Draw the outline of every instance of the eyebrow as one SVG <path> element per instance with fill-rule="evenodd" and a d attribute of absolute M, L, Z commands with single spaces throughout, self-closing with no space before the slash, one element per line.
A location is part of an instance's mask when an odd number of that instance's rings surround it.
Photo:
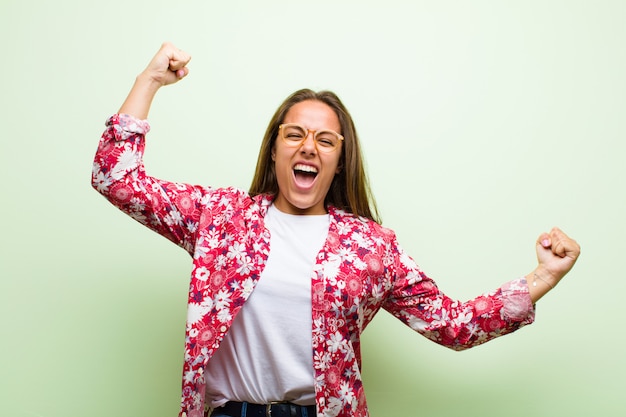
<path fill-rule="evenodd" d="M 325 127 L 317 129 L 312 129 L 308 127 L 302 123 L 296 122 L 291 122 L 284 121 L 278 125 L 285 124 L 294 124 L 299 125 L 299 126 L 312 131 L 318 131 L 329 130 L 340 134 L 341 129 L 341 125 L 338 130 L 329 127 Z"/>

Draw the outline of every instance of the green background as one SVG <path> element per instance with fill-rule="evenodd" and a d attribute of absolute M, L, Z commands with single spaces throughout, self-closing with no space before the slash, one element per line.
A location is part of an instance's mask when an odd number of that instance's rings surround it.
<path fill-rule="evenodd" d="M 133 81 L 163 41 L 170 40 L 193 55 L 189 78 L 160 92 L 153 107 L 146 163 L 151 174 L 171 180 L 248 188 L 261 136 L 274 110 L 289 93 L 303 87 L 335 90 L 351 111 L 361 135 L 371 181 L 385 224 L 398 232 L 402 245 L 451 297 L 467 299 L 530 271 L 535 266 L 534 243 L 539 233 L 557 224 L 582 244 L 582 258 L 565 280 L 538 304 L 537 322 L 517 333 L 461 354 L 430 343 L 382 312 L 364 335 L 364 375 L 370 408 L 374 417 L 427 416 L 624 416 L 624 279 L 626 108 L 626 1 L 229 1 L 2 1 L 0 8 L 1 75 L 0 80 L 0 170 L 2 182 L 0 270 L 0 415 L 9 417 L 112 416 L 176 416 L 178 409 L 188 275 L 191 267 L 189 255 L 121 214 L 90 188 L 91 161 L 106 118 L 118 109 Z"/>

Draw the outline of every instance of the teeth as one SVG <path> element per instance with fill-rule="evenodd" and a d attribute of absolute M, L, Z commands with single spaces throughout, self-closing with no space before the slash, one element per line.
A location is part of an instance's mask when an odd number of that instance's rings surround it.
<path fill-rule="evenodd" d="M 296 170 L 311 173 L 316 173 L 318 172 L 316 168 L 312 166 L 308 165 L 301 164 L 297 164 L 294 168 L 294 170 Z"/>

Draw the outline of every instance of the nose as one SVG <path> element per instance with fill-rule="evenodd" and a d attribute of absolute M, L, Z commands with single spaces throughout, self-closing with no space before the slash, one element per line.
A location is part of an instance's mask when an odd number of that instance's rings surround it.
<path fill-rule="evenodd" d="M 314 154 L 317 150 L 316 145 L 314 138 L 314 131 L 308 130 L 307 134 L 301 146 L 302 152 Z"/>

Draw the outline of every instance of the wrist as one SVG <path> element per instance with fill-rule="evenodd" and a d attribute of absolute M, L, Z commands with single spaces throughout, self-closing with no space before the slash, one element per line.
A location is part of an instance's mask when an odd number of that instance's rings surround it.
<path fill-rule="evenodd" d="M 553 289 L 558 284 L 559 280 L 555 275 L 542 264 L 539 264 L 535 269 L 532 274 L 533 274 L 533 278 L 539 279 L 539 280 L 544 282 Z"/>
<path fill-rule="evenodd" d="M 536 269 L 526 276 L 526 279 L 531 299 L 534 304 L 537 301 L 547 293 L 553 289 L 554 289 L 558 282 L 555 278 L 546 268 L 541 265 L 539 265 Z"/>
<path fill-rule="evenodd" d="M 149 73 L 144 71 L 136 77 L 135 82 L 134 88 L 139 89 L 147 93 L 155 94 L 164 84 L 164 83 L 160 81 Z"/>
<path fill-rule="evenodd" d="M 546 285 L 550 288 L 550 290 L 554 289 L 555 285 L 552 284 L 549 280 L 544 278 L 540 275 L 539 275 L 535 272 L 533 272 L 532 281 L 532 285 L 533 287 L 537 287 L 539 282 L 540 282 Z"/>

